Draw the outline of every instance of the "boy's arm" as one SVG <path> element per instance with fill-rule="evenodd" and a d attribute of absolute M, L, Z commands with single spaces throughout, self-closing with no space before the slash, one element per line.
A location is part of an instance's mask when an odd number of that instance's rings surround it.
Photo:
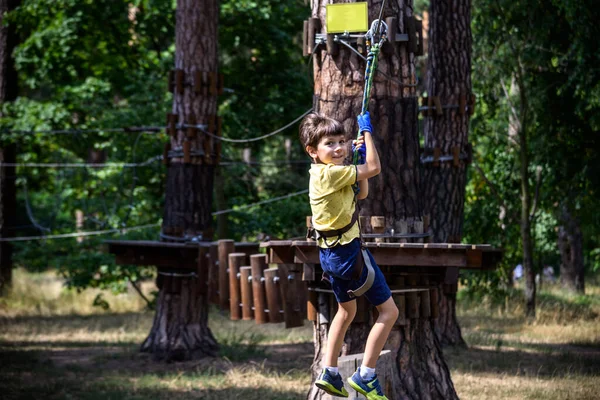
<path fill-rule="evenodd" d="M 369 189 L 368 179 L 366 179 L 358 181 L 358 185 L 360 190 L 356 197 L 359 200 L 365 199 L 368 195 Z"/>
<path fill-rule="evenodd" d="M 370 131 L 362 131 L 365 140 L 366 152 L 365 163 L 361 165 L 357 165 L 357 180 L 360 181 L 366 180 L 379 174 L 381 170 L 380 160 L 371 135 Z"/>

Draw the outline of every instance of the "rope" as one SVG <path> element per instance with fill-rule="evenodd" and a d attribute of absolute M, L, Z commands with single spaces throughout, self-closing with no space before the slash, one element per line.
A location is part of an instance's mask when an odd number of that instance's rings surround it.
<path fill-rule="evenodd" d="M 99 133 L 103 132 L 110 133 L 121 132 L 132 133 L 136 133 L 140 132 L 145 133 L 154 132 L 159 133 L 170 127 L 149 126 L 151 127 L 109 128 L 111 129 L 82 129 L 60 130 L 41 130 L 37 131 L 31 130 L 13 130 L 5 129 L 0 132 L 5 133 L 32 134 L 70 134 L 93 133 Z M 314 111 L 312 107 L 291 122 L 280 128 L 270 133 L 257 137 L 249 139 L 233 139 L 227 138 L 213 134 L 207 131 L 208 126 L 204 124 L 193 125 L 191 124 L 177 124 L 175 129 L 195 128 L 200 130 L 208 136 L 220 141 L 234 143 L 249 143 L 261 140 L 275 135 L 285 130 L 296 123 L 311 112 Z M 10 166 L 10 164 L 2 164 L 5 166 Z M 133 167 L 136 165 L 128 165 Z"/>
<path fill-rule="evenodd" d="M 304 194 L 308 193 L 308 189 L 300 191 L 282 196 L 251 204 L 225 210 L 222 210 L 212 213 L 213 216 L 224 214 L 245 209 L 270 203 Z"/>
<path fill-rule="evenodd" d="M 202 127 L 194 125 L 183 125 L 183 127 L 192 127 L 197 128 L 203 131 L 203 133 L 215 139 L 226 142 L 235 143 L 249 143 L 261 140 L 277 134 L 283 131 L 296 123 L 311 112 L 313 111 L 312 106 L 311 108 L 298 117 L 294 120 L 286 125 L 272 132 L 259 137 L 248 139 L 233 139 L 227 138 L 220 136 L 215 135 L 205 130 L 205 126 Z"/>
<path fill-rule="evenodd" d="M 370 99 L 374 74 L 372 72 L 377 70 L 378 60 L 378 56 L 381 48 L 387 37 L 387 25 L 378 19 L 372 22 L 371 29 L 365 34 L 367 47 L 369 49 L 366 66 L 365 75 L 365 83 L 361 113 L 362 116 L 367 112 Z M 384 28 L 379 41 L 371 46 L 371 41 L 375 36 L 379 34 L 379 28 L 380 26 Z M 353 157 L 353 164 L 356 165 L 358 161 L 358 150 L 355 150 Z M 380 13 L 381 14 L 386 0 L 383 1 Z M 363 134 L 358 130 L 357 139 Z"/>
<path fill-rule="evenodd" d="M 0 238 L 0 242 L 7 242 L 28 241 L 37 240 L 54 239 L 71 238 L 93 236 L 97 235 L 101 235 L 113 233 L 124 233 L 130 231 L 145 229 L 152 227 L 156 227 L 160 225 L 160 223 L 153 223 L 155 224 L 150 224 L 138 226 L 112 229 L 97 231 L 79 232 L 64 234 L 49 235 L 31 236 L 24 237 L 4 238 Z"/>
<path fill-rule="evenodd" d="M 68 129 L 54 130 L 50 129 L 46 130 L 18 130 L 4 129 L 0 131 L 3 133 L 30 134 L 72 134 L 95 133 L 127 133 L 150 132 L 160 132 L 166 129 L 165 127 L 159 126 L 144 126 L 140 127 L 107 128 L 81 129 Z"/>
<path fill-rule="evenodd" d="M 104 168 L 130 168 L 147 166 L 158 160 L 162 160 L 163 156 L 162 155 L 153 157 L 142 163 L 8 163 L 0 162 L 0 167 L 14 167 L 37 168 L 95 168 L 99 169 Z"/>
<path fill-rule="evenodd" d="M 91 236 L 108 234 L 113 233 L 124 233 L 130 231 L 145 229 L 160 226 L 160 222 L 154 224 L 150 224 L 138 226 L 86 232 L 76 232 L 65 234 L 31 236 L 7 238 L 0 238 L 0 242 L 8 242 L 27 241 L 51 239 L 73 238 Z M 282 200 L 303 194 L 308 193 L 308 189 L 282 196 L 251 204 L 245 205 L 235 208 L 217 211 L 212 213 L 213 216 L 229 213 L 270 203 Z"/>
<path fill-rule="evenodd" d="M 418 87 L 418 76 L 417 79 L 417 83 L 411 84 L 404 83 L 398 79 L 391 76 L 380 70 L 376 70 L 375 73 L 380 74 L 390 81 L 395 83 L 401 87 Z M 337 41 L 347 47 L 365 61 L 368 59 L 347 42 L 341 39 Z"/>

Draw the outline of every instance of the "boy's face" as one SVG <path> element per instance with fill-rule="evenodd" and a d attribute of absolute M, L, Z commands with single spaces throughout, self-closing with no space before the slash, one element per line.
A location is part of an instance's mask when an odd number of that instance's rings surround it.
<path fill-rule="evenodd" d="M 347 155 L 348 148 L 348 144 L 344 135 L 337 135 L 333 136 L 328 136 L 321 138 L 316 149 L 310 146 L 307 146 L 306 150 L 313 160 L 318 163 L 328 164 L 343 165 L 345 159 Z"/>

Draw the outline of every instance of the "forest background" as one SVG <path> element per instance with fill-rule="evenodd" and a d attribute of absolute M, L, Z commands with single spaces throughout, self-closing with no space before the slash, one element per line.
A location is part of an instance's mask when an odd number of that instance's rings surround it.
<path fill-rule="evenodd" d="M 13 55 L 18 78 L 18 98 L 2 105 L 2 146 L 16 145 L 17 163 L 83 163 L 98 160 L 108 165 L 97 168 L 50 168 L 21 166 L 16 168 L 17 210 L 9 236 L 18 237 L 117 229 L 155 224 L 148 228 L 117 235 L 90 236 L 80 241 L 65 239 L 14 242 L 13 264 L 31 271 L 57 270 L 70 287 L 80 289 L 95 287 L 123 292 L 129 283 L 151 277 L 154 270 L 115 264 L 113 256 L 102 252 L 102 241 L 111 237 L 158 240 L 164 200 L 166 169 L 160 160 L 167 137 L 164 132 L 111 132 L 112 127 L 165 126 L 166 114 L 171 111 L 172 95 L 167 89 L 167 77 L 174 64 L 175 0 L 22 0 L 20 6 L 3 19 L 17 31 L 18 39 Z M 600 98 L 599 11 L 590 1 L 527 0 L 516 2 L 501 0 L 474 0 L 472 9 L 473 61 L 472 80 L 478 106 L 471 121 L 470 141 L 474 146 L 465 202 L 464 243 L 488 243 L 506 250 L 500 267 L 493 273 L 461 276 L 466 290 L 472 294 L 506 295 L 514 267 L 522 261 L 519 218 L 521 214 L 521 151 L 528 155 L 530 178 L 526 183 L 535 195 L 531 216 L 536 271 L 550 264 L 558 274 L 562 253 L 559 239 L 560 229 L 580 239 L 580 254 L 588 278 L 600 270 L 600 216 L 594 211 L 599 203 Z M 309 17 L 310 9 L 302 0 L 222 0 L 219 27 L 220 72 L 224 75 L 225 92 L 219 99 L 219 114 L 223 119 L 223 136 L 235 139 L 249 139 L 269 133 L 291 122 L 312 107 L 312 82 L 308 59 L 302 56 L 302 21 Z M 223 143 L 222 165 L 217 172 L 213 211 L 235 209 L 214 221 L 218 236 L 239 240 L 298 237 L 304 234 L 304 217 L 310 213 L 305 194 L 245 209 L 244 206 L 307 189 L 309 163 L 297 139 L 297 124 L 276 135 L 246 144 Z M 512 132 L 515 124 L 527 126 L 528 141 L 524 149 Z M 416 13 L 424 18 L 428 2 L 420 0 L 415 3 Z M 143 163 L 135 168 L 115 167 L 110 163 Z M 50 134 L 44 130 L 99 130 Z M 84 214 L 83 225 L 76 226 L 76 210 Z M 97 305 L 110 307 L 98 296 Z"/>

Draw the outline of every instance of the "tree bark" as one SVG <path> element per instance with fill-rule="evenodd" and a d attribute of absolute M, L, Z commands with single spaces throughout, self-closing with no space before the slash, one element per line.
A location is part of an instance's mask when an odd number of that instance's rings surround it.
<path fill-rule="evenodd" d="M 0 119 L 2 115 L 1 107 L 3 103 L 16 99 L 18 91 L 17 73 L 15 69 L 12 54 L 17 42 L 17 38 L 13 27 L 4 25 L 4 15 L 13 10 L 20 4 L 20 0 L 0 0 Z M 0 169 L 0 238 L 12 237 L 15 231 L 10 229 L 16 227 L 16 172 L 14 167 L 2 167 Z M 13 248 L 10 242 L 0 242 L 0 296 L 11 285 L 13 264 L 12 260 Z M 16 146 L 3 138 L 0 142 L 0 161 L 6 163 L 16 163 Z"/>
<path fill-rule="evenodd" d="M 450 3 L 439 0 L 432 0 L 430 4 L 429 25 L 427 89 L 429 97 L 438 96 L 442 105 L 456 105 L 465 104 L 471 93 L 471 55 L 472 41 L 470 25 L 471 15 L 471 0 L 460 0 Z M 431 162 L 424 165 L 423 179 L 425 212 L 430 217 L 431 241 L 443 243 L 459 243 L 462 237 L 467 162 L 462 160 L 456 165 L 453 161 L 440 162 L 438 166 Z M 424 125 L 424 146 L 426 155 L 434 154 L 434 149 L 439 149 L 441 155 L 453 155 L 453 149 L 458 149 L 461 154 L 468 155 L 468 142 L 469 112 L 464 109 L 452 108 L 443 110 L 443 114 L 438 116 L 435 110 L 425 114 Z M 445 345 L 465 345 L 456 316 L 456 293 L 438 296 L 440 315 L 435 324 L 435 331 L 441 343 Z"/>
<path fill-rule="evenodd" d="M 523 250 L 523 265 L 526 285 L 525 290 L 526 314 L 528 318 L 534 318 L 536 311 L 536 286 L 533 259 L 533 245 L 531 233 L 531 219 L 530 215 L 531 207 L 531 193 L 529 185 L 529 165 L 528 142 L 528 104 L 525 85 L 523 80 L 524 72 L 521 67 L 521 61 L 519 56 L 517 63 L 516 79 L 519 101 L 519 122 L 518 129 L 521 189 L 521 208 L 520 227 Z"/>
<path fill-rule="evenodd" d="M 583 250 L 583 237 L 578 219 L 572 215 L 566 204 L 562 204 L 560 217 L 561 225 L 558 232 L 558 247 L 561 255 L 560 276 L 563 287 L 573 292 L 584 294 L 585 290 Z"/>
<path fill-rule="evenodd" d="M 369 181 L 369 197 L 361 202 L 361 214 L 371 216 L 385 216 L 387 228 L 397 228 L 400 221 L 407 223 L 410 231 L 413 225 L 422 221 L 423 212 L 421 200 L 418 129 L 417 117 L 418 105 L 415 88 L 411 86 L 402 86 L 380 74 L 375 76 L 370 108 L 374 130 L 374 140 L 381 159 L 382 173 Z M 414 320 L 400 329 L 394 328 L 385 347 L 392 351 L 395 362 L 393 383 L 386 394 L 391 399 L 453 399 L 457 397 L 430 319 Z M 364 82 L 365 63 L 355 53 L 340 45 L 338 56 L 332 56 L 322 48 L 316 52 L 314 61 L 315 93 L 314 107 L 319 112 L 341 121 L 350 135 L 355 136 L 357 131 L 356 116 L 361 110 Z M 415 85 L 415 55 L 408 52 L 406 44 L 395 44 L 388 47 L 391 51 L 381 52 L 379 70 L 408 85 Z M 371 324 L 355 322 L 350 327 L 344 339 L 342 355 L 362 353 Z M 313 382 L 321 369 L 327 340 L 328 322 L 319 319 L 314 325 L 315 352 L 312 371 Z M 393 16 L 397 18 L 400 32 L 406 32 L 404 17 L 412 15 L 412 2 L 401 0 L 386 2 L 383 18 Z M 321 32 L 325 33 L 325 6 L 329 0 L 312 1 L 312 16 L 321 20 Z M 381 3 L 369 1 L 369 20 L 377 19 Z M 312 385 L 307 397 L 311 400 L 324 398 L 324 393 Z"/>
<path fill-rule="evenodd" d="M 177 129 L 170 139 L 171 156 L 167 177 L 163 224 L 163 232 L 169 237 L 180 237 L 184 240 L 194 237 L 204 241 L 212 238 L 212 219 L 211 210 L 215 164 L 218 158 L 219 144 L 199 131 L 192 132 L 187 129 Z M 175 74 L 173 112 L 177 117 L 177 124 L 206 124 L 210 133 L 217 133 L 217 104 L 216 93 L 209 91 L 207 85 L 197 92 L 194 87 L 197 72 L 203 73 L 205 80 L 217 72 L 217 49 L 218 1 L 177 0 L 177 5 L 175 70 L 182 71 Z M 149 336 L 142 346 L 142 351 L 152 352 L 157 359 L 177 360 L 216 355 L 218 345 L 207 325 L 208 313 L 208 302 L 206 284 L 195 277 L 173 276 L 171 271 L 159 271 L 158 283 L 160 290 L 155 319 Z M 185 161 L 181 154 L 188 146 L 192 158 Z"/>

